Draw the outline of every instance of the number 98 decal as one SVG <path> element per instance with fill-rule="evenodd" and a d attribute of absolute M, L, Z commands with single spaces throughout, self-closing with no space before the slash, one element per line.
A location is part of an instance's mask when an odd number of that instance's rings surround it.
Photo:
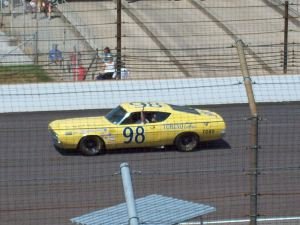
<path fill-rule="evenodd" d="M 123 136 L 128 139 L 123 142 L 126 143 L 128 143 L 126 144 L 133 142 L 133 141 L 139 144 L 139 143 L 143 143 L 145 139 L 144 130 L 145 129 L 141 126 L 137 126 L 139 127 L 136 127 L 135 134 L 131 127 L 125 127 L 123 131 Z"/>
<path fill-rule="evenodd" d="M 155 107 L 159 108 L 162 107 L 159 103 L 155 102 L 131 102 L 130 105 L 140 108 L 147 107 Z"/>

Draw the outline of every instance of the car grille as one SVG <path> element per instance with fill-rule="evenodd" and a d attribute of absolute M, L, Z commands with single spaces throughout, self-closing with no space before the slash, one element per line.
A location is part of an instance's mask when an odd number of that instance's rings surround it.
<path fill-rule="evenodd" d="M 59 144 L 60 142 L 56 133 L 50 128 L 49 127 L 49 131 L 52 139 L 54 143 L 55 144 Z"/>

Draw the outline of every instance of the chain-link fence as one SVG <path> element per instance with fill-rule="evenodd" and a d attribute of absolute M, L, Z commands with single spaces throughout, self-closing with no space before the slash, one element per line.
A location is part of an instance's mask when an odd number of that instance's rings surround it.
<path fill-rule="evenodd" d="M 131 78 L 136 79 L 178 78 L 193 77 L 239 76 L 240 72 L 239 62 L 236 52 L 235 41 L 241 39 L 246 45 L 246 53 L 251 75 L 280 74 L 284 73 L 295 74 L 299 71 L 299 39 L 298 6 L 297 2 L 289 2 L 286 10 L 284 1 L 275 0 L 257 1 L 249 3 L 242 1 L 238 3 L 234 1 L 229 3 L 197 1 L 191 0 L 187 1 L 138 1 L 133 3 L 113 1 L 104 1 L 92 2 L 76 1 L 53 4 L 52 17 L 50 21 L 44 18 L 44 13 L 37 10 L 37 16 L 28 9 L 28 2 L 15 2 L 13 8 L 9 6 L 2 9 L 2 19 L 5 23 L 4 31 L 18 36 L 20 41 L 29 35 L 38 34 L 37 41 L 39 64 L 48 64 L 47 55 L 53 44 L 58 44 L 67 59 L 73 51 L 74 46 L 82 53 L 84 60 L 84 65 L 89 68 L 98 64 L 94 60 L 97 49 L 101 52 L 107 45 L 116 56 L 115 61 L 119 63 L 125 63 L 131 72 Z M 65 77 L 60 69 L 56 74 L 60 77 Z M 98 72 L 101 68 L 96 68 L 90 75 Z"/>
<path fill-rule="evenodd" d="M 299 92 L 293 85 L 299 84 L 299 1 L 257 0 L 248 1 L 244 0 L 218 1 L 183 0 L 177 1 L 155 0 L 117 1 L 63 1 L 53 5 L 51 17 L 42 11 L 30 9 L 27 1 L 2 1 L 1 16 L 3 36 L 8 37 L 3 43 L 14 39 L 16 49 L 21 49 L 23 54 L 30 58 L 30 62 L 42 67 L 55 82 L 67 81 L 70 89 L 61 91 L 73 93 L 66 104 L 83 104 L 78 98 L 86 95 L 85 102 L 93 102 L 94 98 L 119 99 L 125 95 L 134 98 L 141 89 L 149 94 L 145 101 L 167 96 L 164 90 L 179 90 L 175 97 L 182 99 L 182 106 L 195 94 L 195 86 L 183 87 L 191 92 L 191 96 L 180 96 L 181 87 L 178 83 L 185 79 L 197 79 L 207 91 L 204 96 L 217 96 L 223 104 L 196 106 L 218 112 L 223 116 L 227 124 L 226 137 L 218 141 L 201 143 L 195 152 L 184 153 L 176 151 L 175 147 L 162 148 L 120 149 L 96 157 L 85 157 L 75 152 L 63 151 L 53 147 L 47 128 L 50 121 L 72 117 L 104 115 L 108 110 L 104 109 L 94 110 L 43 112 L 31 112 L 20 102 L 21 113 L 10 113 L 0 114 L 0 200 L 0 224 L 14 225 L 55 224 L 71 224 L 70 219 L 83 214 L 117 205 L 125 200 L 119 170 L 120 163 L 128 162 L 131 167 L 135 194 L 137 198 L 153 194 L 157 194 L 215 206 L 216 212 L 203 216 L 203 222 L 199 217 L 183 224 L 257 224 L 300 224 L 299 160 Z M 105 47 L 110 47 L 117 71 L 125 64 L 130 73 L 127 81 L 91 81 L 99 74 L 105 58 L 102 52 Z M 16 59 L 14 54 L 9 68 L 2 61 L 0 77 L 9 74 L 16 83 L 25 83 L 22 79 L 14 80 Z M 21 95 L 22 85 L 11 85 L 8 92 L 0 91 L 1 101 L 8 105 L 13 104 L 7 100 L 9 95 Z M 90 90 L 81 88 L 86 82 L 73 86 L 71 81 L 80 81 L 77 68 L 81 65 L 87 70 L 85 80 L 91 82 Z M 24 86 L 27 95 L 41 102 L 47 101 L 43 94 L 35 94 L 30 89 L 47 88 L 46 86 Z M 51 61 L 50 52 L 55 46 L 61 51 L 63 60 L 61 65 Z M 292 98 L 293 102 L 282 102 L 274 100 L 274 90 Z M 238 104 L 232 99 L 247 96 L 249 104 Z M 145 224 L 169 224 L 169 221 L 160 221 L 158 217 L 155 222 L 146 220 Z M 11 51 L 7 48 L 0 56 L 7 61 Z M 51 94 L 56 95 L 62 86 L 54 84 Z M 93 82 L 104 82 L 103 90 L 98 90 Z M 228 84 L 229 77 L 241 78 L 237 82 Z M 232 89 L 231 98 L 224 94 Z M 155 89 L 150 85 L 159 83 L 159 87 Z M 246 86 L 236 91 L 235 86 Z M 147 80 L 148 86 L 139 81 Z M 48 101 L 48 105 L 60 103 Z M 125 82 L 127 89 L 119 82 Z"/>

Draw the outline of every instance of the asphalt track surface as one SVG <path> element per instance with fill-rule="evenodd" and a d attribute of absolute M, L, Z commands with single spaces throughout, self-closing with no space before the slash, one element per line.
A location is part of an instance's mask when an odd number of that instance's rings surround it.
<path fill-rule="evenodd" d="M 93 157 L 86 157 L 74 152 L 66 152 L 58 151 L 53 147 L 46 127 L 50 121 L 62 118 L 102 115 L 108 110 L 23 113 L 7 114 L 0 114 L 1 149 L 0 168 L 0 218 L 1 224 L 9 225 L 62 224 L 70 224 L 69 219 L 95 210 L 112 206 L 125 201 L 123 191 L 119 167 L 122 162 L 128 162 L 132 171 L 135 196 L 139 198 L 154 193 L 211 205 L 216 207 L 217 211 L 204 218 L 206 220 L 217 220 L 239 218 L 248 218 L 249 212 L 249 185 L 247 171 L 249 164 L 249 136 L 250 128 L 249 111 L 247 105 L 206 106 L 224 116 L 228 126 L 227 134 L 224 140 L 200 145 L 197 151 L 189 153 L 177 152 L 174 148 L 160 149 L 148 149 L 118 150 L 104 155 Z M 258 180 L 259 203 L 259 214 L 267 217 L 290 216 L 299 216 L 300 208 L 300 172 L 299 168 L 300 156 L 299 145 L 300 121 L 300 102 L 291 104 L 274 104 L 262 105 L 258 107 L 261 118 L 259 129 L 260 136 L 259 165 L 261 169 Z"/>

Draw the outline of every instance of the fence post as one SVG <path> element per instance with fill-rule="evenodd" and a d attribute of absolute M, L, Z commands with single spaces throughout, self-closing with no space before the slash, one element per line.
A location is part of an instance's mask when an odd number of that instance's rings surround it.
<path fill-rule="evenodd" d="M 38 56 L 38 32 L 37 30 L 34 36 L 35 37 L 34 40 L 35 47 L 34 48 L 34 63 L 37 64 L 38 64 L 39 61 Z"/>
<path fill-rule="evenodd" d="M 285 5 L 284 20 L 284 56 L 283 69 L 283 73 L 285 74 L 287 73 L 288 55 L 288 10 L 289 2 L 287 1 L 285 1 Z"/>
<path fill-rule="evenodd" d="M 240 64 L 244 82 L 245 87 L 247 94 L 251 117 L 250 143 L 249 162 L 249 171 L 248 176 L 249 174 L 250 194 L 250 225 L 256 225 L 257 223 L 258 211 L 257 207 L 258 185 L 258 118 L 259 118 L 257 113 L 256 104 L 253 91 L 251 79 L 248 68 L 246 59 L 243 47 L 245 46 L 241 40 L 237 40 L 236 43 L 238 53 L 240 61 Z"/>
<path fill-rule="evenodd" d="M 119 79 L 120 79 L 121 75 L 121 56 L 121 52 L 122 44 L 121 42 L 122 40 L 121 35 L 122 37 L 122 32 L 121 28 L 122 24 L 122 15 L 121 17 L 122 9 L 122 5 L 121 0 L 117 0 L 117 51 L 116 66 L 116 70 L 117 74 L 116 78 Z"/>
<path fill-rule="evenodd" d="M 39 62 L 39 54 L 38 52 L 39 48 L 38 44 L 39 46 L 39 21 L 37 17 L 38 16 L 37 13 L 37 6 L 36 9 L 34 13 L 35 13 L 35 22 L 36 20 L 35 27 L 36 31 L 35 40 L 35 64 L 38 64 Z"/>
<path fill-rule="evenodd" d="M 10 35 L 13 35 L 13 9 L 14 11 L 13 7 L 14 5 L 13 4 L 13 0 L 10 0 L 9 4 L 10 18 Z"/>
<path fill-rule="evenodd" d="M 122 178 L 124 192 L 127 205 L 128 214 L 129 222 L 128 224 L 131 225 L 139 225 L 138 216 L 137 214 L 135 202 L 133 190 L 131 179 L 130 171 L 128 163 L 122 163 L 120 166 Z"/>

